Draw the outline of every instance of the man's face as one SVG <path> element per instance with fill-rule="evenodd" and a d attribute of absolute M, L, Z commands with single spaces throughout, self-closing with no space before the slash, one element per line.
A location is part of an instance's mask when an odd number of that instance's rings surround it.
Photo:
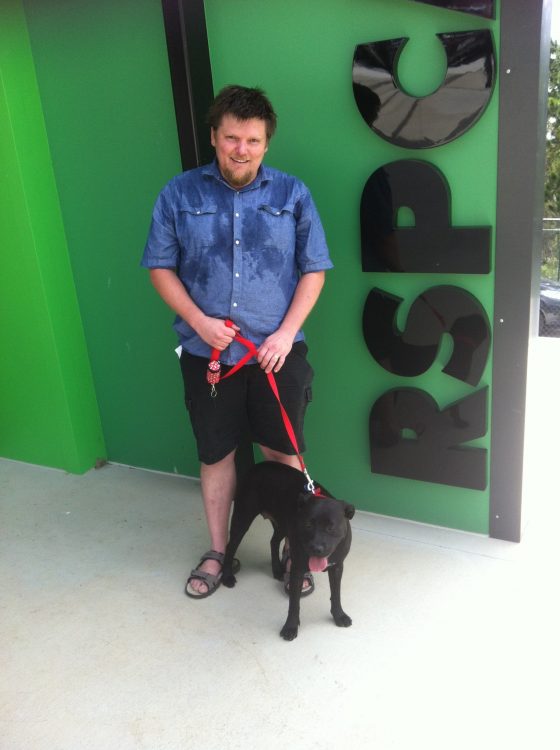
<path fill-rule="evenodd" d="M 225 115 L 217 129 L 211 129 L 211 142 L 215 149 L 216 156 L 220 171 L 225 180 L 233 187 L 238 188 L 244 187 L 254 180 L 268 147 L 265 121 L 258 118 L 254 118 L 247 120 L 240 120 L 231 115 Z"/>

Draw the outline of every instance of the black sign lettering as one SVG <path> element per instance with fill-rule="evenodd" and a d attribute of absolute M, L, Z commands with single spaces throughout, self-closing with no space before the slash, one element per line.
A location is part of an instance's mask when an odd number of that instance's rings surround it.
<path fill-rule="evenodd" d="M 415 0 L 413 1 L 432 5 L 454 11 L 459 11 L 474 14 L 488 18 L 495 18 L 495 5 L 494 0 Z"/>
<path fill-rule="evenodd" d="M 366 182 L 362 195 L 360 210 L 362 265 L 362 271 L 373 271 L 431 273 L 461 273 L 484 274 L 490 271 L 491 231 L 489 227 L 451 227 L 451 194 L 445 176 L 433 165 L 418 160 L 403 160 L 390 163 L 376 170 Z M 398 209 L 406 206 L 414 212 L 415 227 L 397 227 Z"/>
<path fill-rule="evenodd" d="M 408 38 L 398 38 L 357 45 L 353 63 L 353 89 L 357 106 L 368 126 L 381 137 L 397 146 L 416 149 L 429 148 L 445 144 L 459 137 L 472 127 L 481 116 L 490 100 L 495 80 L 495 63 L 492 37 L 489 30 L 437 34 L 444 48 L 447 59 L 447 70 L 443 83 L 433 94 L 420 98 L 409 95 L 401 87 L 398 77 L 398 59 Z"/>
<path fill-rule="evenodd" d="M 428 482 L 482 490 L 487 486 L 486 450 L 460 445 L 486 434 L 487 387 L 441 410 L 430 395 L 418 389 L 397 389 L 386 392 L 373 404 L 369 423 L 372 472 Z"/>
<path fill-rule="evenodd" d="M 404 330 L 400 332 L 397 326 L 397 311 L 403 299 L 379 289 L 374 289 L 368 294 L 363 313 L 363 334 L 369 350 L 374 359 L 387 371 L 402 376 L 413 377 L 425 373 L 434 363 L 444 332 L 450 334 L 453 339 L 453 351 L 442 372 L 473 386 L 479 382 L 488 358 L 490 343 L 490 324 L 483 307 L 475 297 L 459 287 L 451 286 L 438 286 L 427 290 L 414 301 L 408 314 Z"/>

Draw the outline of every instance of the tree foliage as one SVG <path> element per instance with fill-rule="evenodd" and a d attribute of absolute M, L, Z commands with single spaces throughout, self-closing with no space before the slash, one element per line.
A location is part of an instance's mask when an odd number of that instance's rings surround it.
<path fill-rule="evenodd" d="M 541 277 L 556 280 L 560 279 L 559 261 L 560 257 L 560 135 L 559 131 L 560 119 L 560 45 L 553 39 L 551 43 L 550 58 L 548 96 L 548 112 L 546 138 L 546 145 L 544 215 L 545 219 L 556 219 L 556 221 L 544 221 L 542 240 Z"/>
<path fill-rule="evenodd" d="M 560 120 L 560 47 L 557 41 L 551 41 L 548 105 L 546 156 L 545 199 L 545 208 L 544 217 L 560 218 L 560 141 L 558 131 Z"/>

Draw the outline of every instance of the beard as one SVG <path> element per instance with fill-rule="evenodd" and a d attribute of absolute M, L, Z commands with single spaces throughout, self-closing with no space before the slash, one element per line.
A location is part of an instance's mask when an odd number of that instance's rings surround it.
<path fill-rule="evenodd" d="M 244 187 L 254 180 L 256 175 L 250 167 L 245 171 L 241 173 L 236 173 L 225 166 L 222 170 L 222 175 L 231 187 Z"/>

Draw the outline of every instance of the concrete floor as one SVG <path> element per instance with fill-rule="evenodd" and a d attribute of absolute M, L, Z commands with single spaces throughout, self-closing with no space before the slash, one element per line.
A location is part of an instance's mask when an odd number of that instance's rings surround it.
<path fill-rule="evenodd" d="M 243 567 L 234 591 L 223 588 L 206 601 L 192 602 L 182 592 L 186 576 L 198 554 L 208 548 L 197 481 L 113 465 L 78 476 L 0 459 L 0 662 L 0 750 L 244 750 L 249 747 L 312 749 L 501 749 L 560 748 L 558 724 L 560 618 L 557 610 L 558 512 L 550 503 L 533 503 L 533 516 L 521 545 L 358 512 L 353 522 L 354 541 L 343 579 L 343 606 L 355 621 L 350 629 L 336 629 L 329 614 L 328 578 L 319 574 L 315 595 L 302 601 L 302 623 L 298 640 L 287 644 L 277 635 L 287 613 L 287 600 L 268 569 L 269 524 L 259 518 L 239 549 Z M 527 494 L 535 501 L 558 496 L 543 481 L 544 449 L 555 462 L 552 440 L 543 442 L 542 429 L 530 453 Z"/>

